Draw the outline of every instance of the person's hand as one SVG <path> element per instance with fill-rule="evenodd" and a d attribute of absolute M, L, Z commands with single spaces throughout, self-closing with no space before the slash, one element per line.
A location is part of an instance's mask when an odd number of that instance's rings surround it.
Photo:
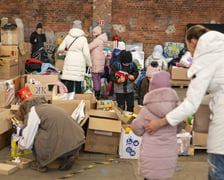
<path fill-rule="evenodd" d="M 121 76 L 120 79 L 121 82 L 124 82 L 125 81 L 125 77 Z"/>
<path fill-rule="evenodd" d="M 133 81 L 135 78 L 134 76 L 130 74 L 129 76 L 128 74 L 128 78 Z"/>
<path fill-rule="evenodd" d="M 148 117 L 149 118 L 144 118 L 150 122 L 144 126 L 145 130 L 150 134 L 153 134 L 162 127 L 167 125 L 168 123 L 166 119 L 165 118 L 161 119 L 155 119 Z"/>

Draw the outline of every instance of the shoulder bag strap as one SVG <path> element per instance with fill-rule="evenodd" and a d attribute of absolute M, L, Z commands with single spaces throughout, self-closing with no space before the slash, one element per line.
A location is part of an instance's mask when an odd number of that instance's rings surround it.
<path fill-rule="evenodd" d="M 69 45 L 67 49 L 69 50 L 69 49 L 75 41 L 75 40 L 79 38 L 81 36 L 79 36 L 75 38 L 74 39 L 70 45 Z"/>

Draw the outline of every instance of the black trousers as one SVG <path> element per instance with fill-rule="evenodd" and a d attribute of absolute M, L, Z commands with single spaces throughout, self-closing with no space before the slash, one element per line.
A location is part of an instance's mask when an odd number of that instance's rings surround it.
<path fill-rule="evenodd" d="M 118 107 L 124 110 L 126 110 L 126 103 L 127 105 L 127 111 L 132 112 L 133 112 L 134 106 L 134 92 L 130 92 L 132 93 L 116 93 L 116 100 L 118 104 Z"/>
<path fill-rule="evenodd" d="M 82 92 L 81 89 L 81 81 L 77 81 L 65 80 L 61 80 L 63 84 L 67 87 L 68 91 L 68 93 L 73 92 L 74 92 L 74 83 L 75 85 L 75 93 L 80 94 Z"/>

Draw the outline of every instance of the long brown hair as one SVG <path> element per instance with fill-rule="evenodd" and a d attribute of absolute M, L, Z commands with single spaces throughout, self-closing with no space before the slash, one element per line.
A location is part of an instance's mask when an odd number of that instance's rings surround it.
<path fill-rule="evenodd" d="M 187 30 L 186 35 L 186 40 L 189 41 L 192 39 L 194 39 L 198 40 L 200 37 L 201 36 L 207 32 L 209 31 L 209 29 L 201 25 L 195 25 L 191 27 Z"/>

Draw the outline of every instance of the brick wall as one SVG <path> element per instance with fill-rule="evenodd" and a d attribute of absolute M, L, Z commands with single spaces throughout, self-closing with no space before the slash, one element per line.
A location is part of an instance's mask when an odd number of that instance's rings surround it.
<path fill-rule="evenodd" d="M 31 32 L 35 30 L 36 25 L 38 22 L 42 22 L 46 30 L 52 30 L 55 32 L 67 32 L 72 26 L 72 22 L 76 19 L 80 19 L 82 22 L 84 31 L 89 32 L 89 27 L 92 23 L 92 0 L 51 0 L 9 0 L 11 1 L 5 0 L 0 0 L 0 18 L 4 17 L 8 17 L 12 22 L 16 18 L 21 18 L 24 24 L 25 34 L 25 40 L 28 41 Z"/>
<path fill-rule="evenodd" d="M 144 49 L 146 56 L 150 54 L 155 44 L 163 44 L 167 41 L 180 42 L 184 42 L 185 28 L 187 23 L 209 23 L 213 21 L 220 23 L 224 23 L 224 1 L 220 0 L 129 0 L 125 1 L 121 0 L 113 0 L 112 7 L 112 34 L 120 36 L 124 41 L 129 42 L 144 42 Z"/>
<path fill-rule="evenodd" d="M 97 24 L 100 20 L 104 20 L 104 30 L 112 37 L 116 35 L 126 42 L 132 43 L 135 42 L 143 42 L 145 54 L 147 56 L 151 53 L 153 46 L 157 44 L 163 44 L 167 41 L 180 42 L 184 41 L 185 28 L 187 23 L 209 23 L 213 22 L 218 23 L 224 23 L 224 4 L 223 0 L 141 0 L 63 0 L 9 0 L 0 0 L 0 18 L 5 17 L 12 19 L 18 17 L 22 19 L 25 27 L 25 39 L 27 40 L 38 22 L 42 22 L 45 26 L 46 29 L 56 31 L 54 32 L 68 31 L 70 28 L 74 19 L 82 19 L 84 31 L 88 32 L 90 27 Z"/>

